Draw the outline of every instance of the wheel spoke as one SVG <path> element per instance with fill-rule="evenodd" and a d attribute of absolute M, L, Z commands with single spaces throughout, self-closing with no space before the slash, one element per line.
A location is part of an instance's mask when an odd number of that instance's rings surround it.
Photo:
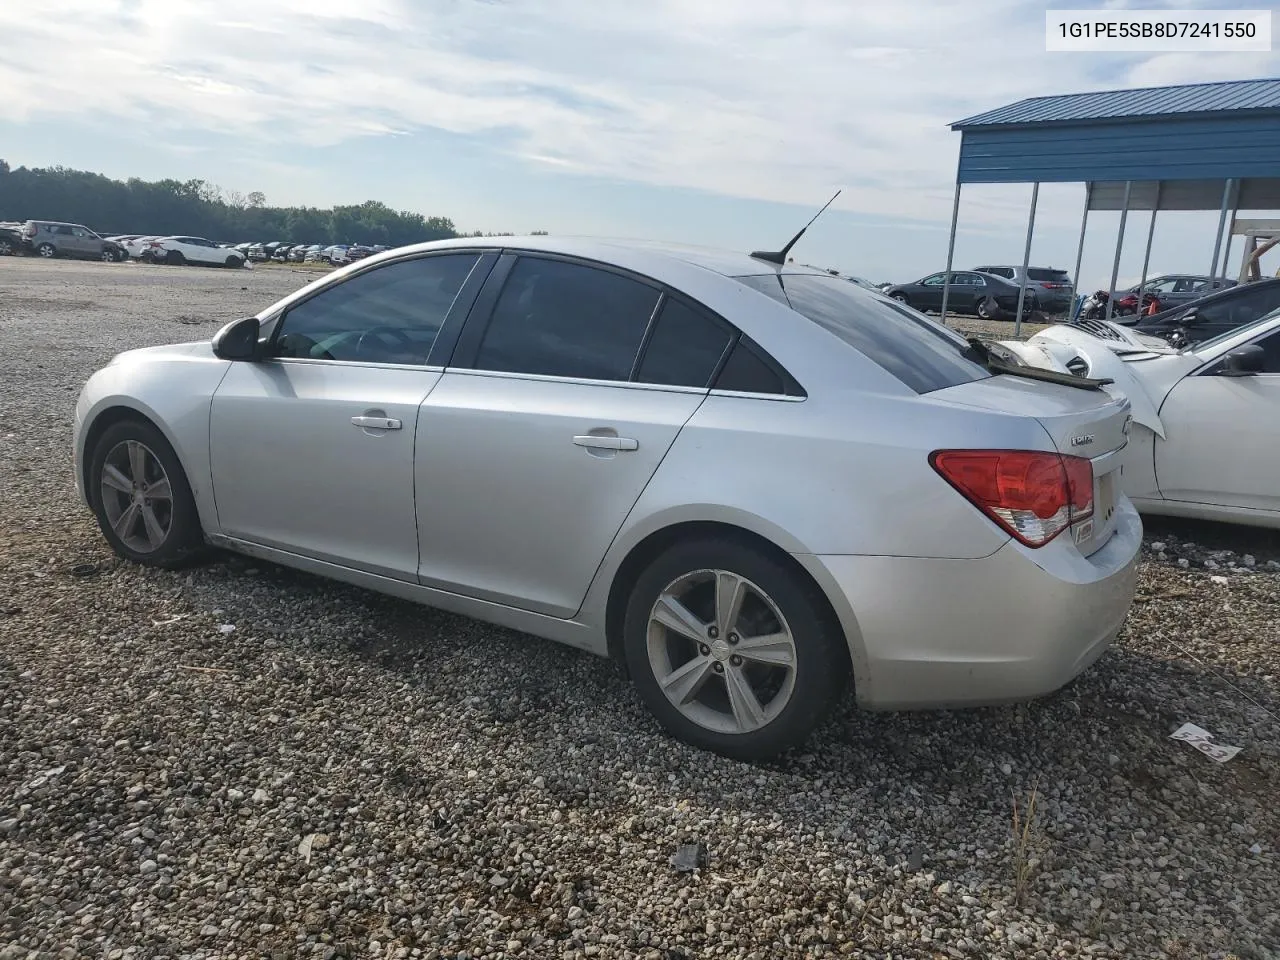
<path fill-rule="evenodd" d="M 146 483 L 146 451 L 142 444 L 135 441 L 127 441 L 127 447 L 131 477 L 134 482 L 141 484 Z"/>
<path fill-rule="evenodd" d="M 736 625 L 746 593 L 747 587 L 742 578 L 725 571 L 718 571 L 716 575 L 716 624 L 722 636 L 728 634 Z"/>
<path fill-rule="evenodd" d="M 730 665 L 726 669 L 724 675 L 731 707 L 734 717 L 740 728 L 745 731 L 755 729 L 764 723 L 764 709 L 761 705 L 744 672 L 738 667 Z"/>
<path fill-rule="evenodd" d="M 141 511 L 137 503 L 130 503 L 128 507 L 124 510 L 112 525 L 114 532 L 123 540 L 129 537 Z"/>
<path fill-rule="evenodd" d="M 750 637 L 742 637 L 732 651 L 746 660 L 771 665 L 789 667 L 793 666 L 795 661 L 794 644 L 789 633 L 782 632 Z"/>
<path fill-rule="evenodd" d="M 104 466 L 102 480 L 105 485 L 115 490 L 128 494 L 132 493 L 132 486 L 130 480 L 114 465 L 108 464 Z"/>
<path fill-rule="evenodd" d="M 708 658 L 696 656 L 666 676 L 658 680 L 667 696 L 678 705 L 686 704 L 696 696 L 712 673 L 712 661 Z"/>
<path fill-rule="evenodd" d="M 145 503 L 141 508 L 141 512 L 144 524 L 146 538 L 150 547 L 155 548 L 163 542 L 165 535 L 165 529 L 160 523 L 152 506 Z"/>
<path fill-rule="evenodd" d="M 703 642 L 706 637 L 706 625 L 700 620 L 682 603 L 671 595 L 665 593 L 660 596 L 651 618 L 671 631 L 698 642 Z"/>
<path fill-rule="evenodd" d="M 162 475 L 156 482 L 145 488 L 145 496 L 152 500 L 172 500 L 172 495 L 170 483 L 167 477 Z"/>

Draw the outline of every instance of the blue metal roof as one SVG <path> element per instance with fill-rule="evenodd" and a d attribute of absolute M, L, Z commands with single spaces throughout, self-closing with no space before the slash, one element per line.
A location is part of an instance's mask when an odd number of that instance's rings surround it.
<path fill-rule="evenodd" d="M 1027 99 L 952 123 L 952 130 L 983 126 L 1052 123 L 1084 123 L 1101 120 L 1165 117 L 1189 114 L 1229 114 L 1241 111 L 1270 111 L 1280 113 L 1280 78 L 1094 92 Z"/>

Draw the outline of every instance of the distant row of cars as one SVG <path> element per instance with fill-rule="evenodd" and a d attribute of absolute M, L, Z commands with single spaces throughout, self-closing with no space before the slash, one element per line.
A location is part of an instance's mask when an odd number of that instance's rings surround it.
<path fill-rule="evenodd" d="M 239 243 L 232 248 L 244 254 L 248 260 L 258 262 L 293 262 L 324 263 L 339 265 L 353 262 L 384 251 L 387 247 L 380 245 L 369 246 L 360 244 L 302 244 L 279 241 L 263 243 Z"/>
<path fill-rule="evenodd" d="M 188 264 L 240 268 L 251 262 L 310 262 L 340 265 L 356 261 L 386 250 L 386 246 L 354 244 L 298 244 L 282 242 L 228 244 L 192 236 L 167 236 L 132 234 L 103 236 L 83 225 L 65 222 L 29 220 L 24 222 L 0 223 L 0 255 L 25 254 L 47 258 L 61 257 L 121 262 L 132 259 L 144 262 L 178 265 Z"/>

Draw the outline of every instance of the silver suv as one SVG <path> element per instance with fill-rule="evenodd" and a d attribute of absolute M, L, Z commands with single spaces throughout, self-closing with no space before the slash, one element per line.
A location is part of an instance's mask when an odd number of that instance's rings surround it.
<path fill-rule="evenodd" d="M 62 256 L 86 259 L 98 259 L 110 262 L 122 261 L 129 256 L 121 244 L 101 237 L 83 225 L 61 222 L 27 220 L 23 228 L 23 242 L 28 250 L 44 258 Z"/>

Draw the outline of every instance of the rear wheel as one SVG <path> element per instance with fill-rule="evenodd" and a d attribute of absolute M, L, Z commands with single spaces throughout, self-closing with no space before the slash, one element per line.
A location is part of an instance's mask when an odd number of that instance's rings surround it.
<path fill-rule="evenodd" d="M 169 265 L 181 265 L 185 264 L 186 260 L 185 256 L 179 251 L 168 251 L 165 257 L 165 263 Z"/>
<path fill-rule="evenodd" d="M 56 254 L 56 249 L 51 243 L 42 243 L 37 248 L 38 255 L 44 258 L 53 258 Z"/>
<path fill-rule="evenodd" d="M 668 732 L 693 745 L 741 760 L 763 760 L 801 744 L 826 717 L 843 691 L 849 670 L 845 640 L 817 587 L 769 553 L 731 539 L 709 538 L 682 542 L 661 555 L 639 576 L 626 608 L 623 637 L 628 668 L 642 699 Z"/>
<path fill-rule="evenodd" d="M 979 301 L 977 308 L 977 313 L 979 317 L 985 320 L 996 320 L 1004 318 L 1004 313 L 999 307 L 993 297 L 988 296 Z"/>
<path fill-rule="evenodd" d="M 904 293 L 898 292 L 894 292 L 891 296 L 892 299 L 901 303 L 909 305 L 910 302 L 908 298 Z"/>
<path fill-rule="evenodd" d="M 0 238 L 0 256 L 7 256 L 13 254 L 13 247 L 10 241 L 6 239 Z"/>
<path fill-rule="evenodd" d="M 87 487 L 100 528 L 114 551 L 123 558 L 146 565 L 168 568 L 180 567 L 201 551 L 203 537 L 193 496 L 178 458 L 159 430 L 149 423 L 126 419 L 107 428 L 92 449 Z"/>

